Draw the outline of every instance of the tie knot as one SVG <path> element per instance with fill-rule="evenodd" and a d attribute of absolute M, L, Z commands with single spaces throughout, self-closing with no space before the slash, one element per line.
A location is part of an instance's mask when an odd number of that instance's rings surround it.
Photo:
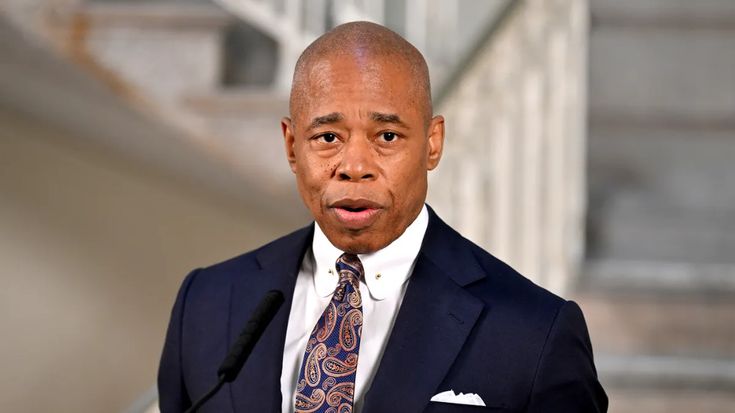
<path fill-rule="evenodd" d="M 336 262 L 336 268 L 340 278 L 339 282 L 342 284 L 346 282 L 349 282 L 355 286 L 355 288 L 359 288 L 359 281 L 364 273 L 364 270 L 361 262 L 356 254 L 343 253 Z"/>

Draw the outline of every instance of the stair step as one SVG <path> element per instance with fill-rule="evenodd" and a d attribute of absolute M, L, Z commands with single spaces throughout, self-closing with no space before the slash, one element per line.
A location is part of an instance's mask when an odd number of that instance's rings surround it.
<path fill-rule="evenodd" d="M 602 381 L 611 387 L 622 388 L 640 388 L 644 387 L 660 389 L 682 389 L 731 390 L 735 390 L 735 361 L 728 358 L 700 358 L 664 356 L 655 356 L 637 355 L 633 356 L 603 355 L 596 356 L 596 366 Z"/>
<path fill-rule="evenodd" d="M 585 263 L 583 284 L 587 290 L 594 288 L 625 293 L 633 291 L 683 294 L 716 295 L 735 295 L 735 264 L 700 263 L 665 261 L 639 260 L 596 259 Z"/>
<path fill-rule="evenodd" d="M 573 296 L 584 311 L 595 352 L 599 354 L 615 354 L 623 356 L 630 356 L 643 354 L 660 356 L 730 358 L 735 357 L 735 294 L 726 292 L 719 293 L 705 292 L 686 292 L 674 293 L 663 290 L 654 291 L 638 290 L 634 288 L 622 289 L 606 289 L 599 286 L 587 285 Z"/>
<path fill-rule="evenodd" d="M 634 389 L 620 389 L 608 386 L 606 388 L 610 402 L 608 413 L 733 413 L 735 409 L 735 392 L 731 391 L 709 390 L 693 390 L 669 389 L 661 390 L 644 388 Z"/>
<path fill-rule="evenodd" d="M 735 84 L 732 80 L 732 74 L 735 70 L 735 49 L 731 46 L 735 41 L 735 12 L 730 4 L 729 12 L 720 10 L 717 23 L 707 28 L 706 23 L 713 20 L 705 17 L 698 19 L 689 12 L 683 12 L 679 18 L 679 25 L 671 24 L 657 26 L 656 21 L 665 21 L 666 17 L 650 17 L 641 24 L 605 24 L 605 13 L 593 9 L 593 23 L 590 40 L 590 109 L 592 113 L 622 112 L 647 116 L 663 113 L 679 113 L 695 115 L 732 115 Z M 690 8 L 695 9 L 700 8 L 700 2 L 666 2 L 680 4 L 691 3 Z M 704 25 L 694 30 L 685 24 L 699 21 Z M 630 23 L 635 23 L 635 14 L 631 13 Z M 668 8 L 659 6 L 659 10 Z"/>
<path fill-rule="evenodd" d="M 597 354 L 596 363 L 601 382 L 607 393 L 610 401 L 609 413 L 691 413 L 716 413 L 733 412 L 735 404 L 735 362 L 731 359 L 711 359 L 647 356 L 623 356 L 603 355 Z"/>
<path fill-rule="evenodd" d="M 208 92 L 189 94 L 184 98 L 182 105 L 201 125 L 203 129 L 209 131 L 214 139 L 210 144 L 224 147 L 227 152 L 234 154 L 239 158 L 243 170 L 250 176 L 265 184 L 276 194 L 296 193 L 293 174 L 288 166 L 285 156 L 282 134 L 280 124 L 282 117 L 288 116 L 288 97 L 269 89 L 228 88 L 212 90 Z"/>
<path fill-rule="evenodd" d="M 645 28 L 658 27 L 693 28 L 711 28 L 716 27 L 733 28 L 735 21 L 735 3 L 729 0 L 701 0 L 696 2 L 686 1 L 656 0 L 593 0 L 593 17 L 596 23 L 602 25 L 628 28 L 633 27 Z"/>
<path fill-rule="evenodd" d="M 125 85 L 141 96 L 168 107 L 174 107 L 184 93 L 194 90 L 204 90 L 215 87 L 221 82 L 223 57 L 223 33 L 226 26 L 235 20 L 214 5 L 203 2 L 196 3 L 182 2 L 141 3 L 116 1 L 111 3 L 94 3 L 86 4 L 78 9 L 73 25 L 70 49 L 78 51 L 71 55 L 82 65 L 92 68 L 96 72 Z"/>
<path fill-rule="evenodd" d="M 721 125 L 714 129 L 698 128 L 689 129 L 666 125 L 631 125 L 631 119 L 626 117 L 617 125 L 591 123 L 589 147 L 589 180 L 594 202 L 598 202 L 601 208 L 610 207 L 611 201 L 625 208 L 641 207 L 652 211 L 669 210 L 680 208 L 701 210 L 707 213 L 712 209 L 726 211 L 735 209 L 735 170 L 732 166 L 735 158 L 735 121 L 731 126 Z M 729 119 L 735 119 L 735 111 Z"/>
<path fill-rule="evenodd" d="M 194 2 L 179 1 L 175 2 L 133 2 L 115 1 L 113 2 L 98 2 L 88 3 L 78 10 L 78 15 L 87 19 L 88 23 L 95 25 L 106 26 L 159 27 L 194 29 L 205 27 L 219 28 L 235 20 L 221 9 L 210 3 L 202 1 Z"/>
<path fill-rule="evenodd" d="M 686 261 L 706 263 L 735 263 L 735 212 L 703 211 L 682 209 L 677 211 L 662 209 L 628 209 L 617 207 L 612 202 L 609 206 L 597 211 L 596 236 L 590 240 L 593 244 L 590 254 L 596 257 L 614 258 L 633 260 Z"/>
<path fill-rule="evenodd" d="M 265 115 L 279 118 L 288 115 L 288 105 L 289 97 L 273 89 L 264 88 L 260 89 L 229 87 L 187 94 L 183 99 L 184 106 L 198 113 L 213 116 L 222 116 L 251 117 Z"/>

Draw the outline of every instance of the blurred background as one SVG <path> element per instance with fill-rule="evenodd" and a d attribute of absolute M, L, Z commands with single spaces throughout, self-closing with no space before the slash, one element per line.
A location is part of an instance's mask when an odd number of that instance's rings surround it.
<path fill-rule="evenodd" d="M 454 227 L 543 286 L 580 303 L 587 317 L 599 373 L 611 400 L 610 412 L 735 412 L 735 0 L 343 0 L 4 0 L 0 5 L 0 352 L 0 412 L 155 412 L 155 374 L 169 313 L 179 284 L 188 271 L 245 252 L 309 222 L 282 152 L 279 121 L 287 112 L 287 95 L 294 62 L 306 45 L 334 24 L 367 19 L 387 25 L 417 46 L 429 61 L 436 112 L 447 117 L 447 143 L 441 166 L 431 176 L 429 203 Z"/>

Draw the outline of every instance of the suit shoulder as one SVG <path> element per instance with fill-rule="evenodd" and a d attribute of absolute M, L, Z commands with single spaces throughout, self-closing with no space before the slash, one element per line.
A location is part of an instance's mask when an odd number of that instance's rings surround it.
<path fill-rule="evenodd" d="M 511 266 L 484 249 L 463 237 L 462 239 L 487 276 L 475 285 L 471 286 L 473 291 L 492 300 L 495 304 L 502 303 L 514 307 L 521 311 L 540 311 L 544 313 L 555 314 L 567 302 L 563 298 L 538 285 L 520 273 Z"/>
<path fill-rule="evenodd" d="M 514 307 L 520 304 L 525 308 L 541 308 L 542 312 L 556 311 L 565 303 L 563 299 L 536 284 L 516 271 L 512 267 L 462 235 L 438 217 L 430 208 L 430 221 L 423 247 L 429 258 L 473 294 L 487 303 L 504 303 Z M 456 271 L 457 265 L 461 266 L 461 271 Z"/>
<path fill-rule="evenodd" d="M 278 256 L 278 253 L 296 248 L 305 243 L 307 237 L 311 236 L 313 229 L 313 225 L 308 225 L 289 234 L 285 235 L 259 247 L 239 255 L 203 268 L 198 271 L 196 283 L 200 285 L 203 283 L 211 283 L 220 284 L 244 273 L 261 269 L 263 265 L 267 264 Z"/>

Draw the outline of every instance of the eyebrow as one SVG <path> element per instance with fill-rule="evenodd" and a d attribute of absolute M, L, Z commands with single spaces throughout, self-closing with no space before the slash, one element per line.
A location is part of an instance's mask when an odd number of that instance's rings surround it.
<path fill-rule="evenodd" d="M 370 116 L 372 120 L 381 123 L 395 124 L 404 128 L 409 129 L 408 125 L 402 121 L 399 115 L 395 114 L 390 114 L 375 112 L 371 112 Z"/>
<path fill-rule="evenodd" d="M 313 129 L 323 125 L 332 124 L 336 123 L 340 121 L 344 118 L 342 114 L 337 112 L 335 112 L 313 118 L 307 129 Z"/>
<path fill-rule="evenodd" d="M 379 123 L 390 124 L 395 124 L 404 128 L 410 129 L 408 125 L 397 114 L 374 112 L 370 112 L 369 115 L 372 120 Z M 343 114 L 338 112 L 333 112 L 331 113 L 313 118 L 308 127 L 308 130 L 317 128 L 318 126 L 333 124 L 342 121 L 344 118 Z"/>

